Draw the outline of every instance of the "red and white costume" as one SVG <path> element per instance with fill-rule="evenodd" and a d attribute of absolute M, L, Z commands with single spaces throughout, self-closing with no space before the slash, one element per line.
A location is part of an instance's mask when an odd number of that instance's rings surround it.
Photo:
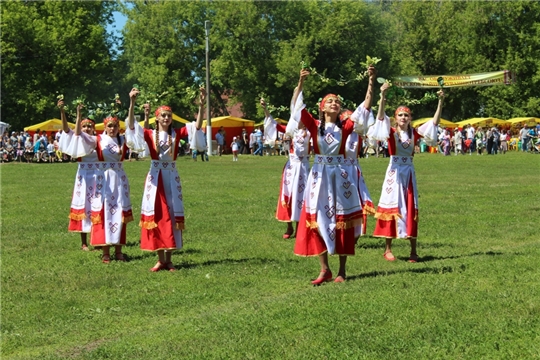
<path fill-rule="evenodd" d="M 91 218 L 92 224 L 90 244 L 93 246 L 126 245 L 126 224 L 133 220 L 129 183 L 123 168 L 123 160 L 126 149 L 125 140 L 121 146 L 116 139 L 104 134 L 92 136 L 82 132 L 79 136 L 74 136 L 65 152 L 72 157 L 86 157 L 95 152 L 99 161 L 91 166 L 99 166 L 99 170 L 96 175 L 94 196 L 91 201 Z"/>
<path fill-rule="evenodd" d="M 296 129 L 291 136 L 291 145 L 289 153 L 289 158 L 283 169 L 279 195 L 276 213 L 276 219 L 283 222 L 298 222 L 303 205 L 307 179 L 308 179 L 310 163 L 309 162 L 310 133 L 305 129 Z M 284 133 L 288 132 L 285 126 L 278 124 L 271 116 L 265 119 L 265 133 L 268 137 L 272 137 L 273 130 Z"/>
<path fill-rule="evenodd" d="M 176 161 L 180 139 L 184 137 L 197 138 L 199 142 L 192 147 L 199 149 L 201 146 L 200 141 L 204 142 L 204 135 L 201 130 L 197 137 L 194 136 L 196 129 L 193 122 L 180 129 L 173 130 L 170 136 L 166 131 L 159 131 L 159 145 L 155 144 L 155 130 L 143 129 L 138 123 L 134 121 L 134 130 L 126 129 L 126 137 L 130 148 L 135 151 L 144 147 L 145 142 L 149 150 L 151 158 L 150 168 L 146 178 L 141 209 L 141 219 L 139 224 L 141 228 L 141 249 L 151 251 L 181 249 L 183 245 L 182 232 L 184 228 L 184 208 L 181 181 L 176 166 Z M 168 150 L 172 145 L 172 151 Z"/>
<path fill-rule="evenodd" d="M 361 105 L 357 110 L 356 123 L 349 119 L 342 122 L 342 129 L 332 123 L 326 123 L 324 136 L 319 135 L 318 120 L 314 119 L 302 106 L 295 106 L 296 109 L 302 108 L 300 112 L 295 110 L 293 119 L 302 121 L 312 136 L 315 154 L 314 163 L 308 178 L 304 204 L 299 221 L 294 251 L 296 255 L 305 256 L 317 256 L 324 253 L 344 255 L 355 255 L 355 227 L 362 225 L 363 210 L 361 204 L 358 188 L 355 182 L 357 169 L 353 162 L 345 156 L 346 140 L 353 131 L 361 131 L 363 126 L 367 127 L 370 112 Z M 301 93 L 298 102 L 302 99 Z"/>
<path fill-rule="evenodd" d="M 68 228 L 68 231 L 75 232 L 90 233 L 92 224 L 91 219 L 91 202 L 94 196 L 96 184 L 96 178 L 99 171 L 100 165 L 96 151 L 94 149 L 90 154 L 78 158 L 78 169 L 76 175 L 69 215 L 70 220 Z M 74 135 L 74 131 L 70 130 L 68 133 L 62 132 L 59 143 L 59 150 L 65 153 Z"/>
<path fill-rule="evenodd" d="M 422 136 L 429 146 L 435 146 L 437 142 L 437 127 L 433 121 L 428 121 L 416 130 L 412 129 L 411 136 L 405 131 L 401 131 L 390 127 L 390 119 L 385 115 L 384 120 L 378 120 L 368 136 L 376 140 L 383 141 L 387 139 L 390 161 L 383 184 L 381 195 L 375 216 L 377 220 L 374 236 L 389 238 L 417 238 L 418 206 L 418 192 L 413 162 L 414 148 L 415 144 Z"/>

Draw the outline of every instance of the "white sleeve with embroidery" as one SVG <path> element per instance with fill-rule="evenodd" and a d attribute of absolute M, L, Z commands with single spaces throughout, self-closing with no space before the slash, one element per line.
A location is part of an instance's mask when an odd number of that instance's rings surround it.
<path fill-rule="evenodd" d="M 384 141 L 388 139 L 390 132 L 390 119 L 385 113 L 384 119 L 376 119 L 375 124 L 368 129 L 367 134 L 370 140 Z"/>
<path fill-rule="evenodd" d="M 137 121 L 134 121 L 134 129 L 132 130 L 127 126 L 125 132 L 126 142 L 127 146 L 133 151 L 139 153 L 143 153 L 146 148 L 146 143 L 144 139 L 144 130 Z"/>
<path fill-rule="evenodd" d="M 417 131 L 420 135 L 424 137 L 424 139 L 425 143 L 429 146 L 436 146 L 437 144 L 437 130 L 438 126 L 434 124 L 433 120 L 431 120 L 426 122 L 417 129 Z"/>
<path fill-rule="evenodd" d="M 72 157 L 76 158 L 85 156 L 89 154 L 95 150 L 97 141 L 95 136 L 89 135 L 83 132 L 79 135 L 72 136 L 71 140 L 67 146 L 67 148 L 62 151 Z"/>
<path fill-rule="evenodd" d="M 365 102 L 362 102 L 353 113 L 351 116 L 351 119 L 354 123 L 354 131 L 361 135 L 366 135 L 369 128 L 375 124 L 375 118 L 372 111 L 365 108 L 364 105 Z"/>
<path fill-rule="evenodd" d="M 277 123 L 275 119 L 270 115 L 270 116 L 265 118 L 264 121 L 265 144 L 269 144 L 270 146 L 274 146 L 275 142 L 275 140 L 277 137 Z"/>

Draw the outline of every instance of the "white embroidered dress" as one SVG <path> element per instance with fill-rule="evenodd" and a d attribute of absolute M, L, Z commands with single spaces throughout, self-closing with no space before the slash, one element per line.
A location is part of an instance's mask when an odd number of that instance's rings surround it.
<path fill-rule="evenodd" d="M 374 236 L 389 238 L 417 238 L 418 208 L 418 191 L 416 181 L 416 176 L 413 161 L 415 143 L 422 137 L 429 146 L 434 146 L 437 142 L 437 128 L 433 121 L 428 121 L 419 127 L 417 131 L 413 129 L 410 134 L 406 131 L 401 131 L 390 127 L 390 120 L 386 114 L 384 120 L 378 120 L 367 136 L 380 141 L 388 140 L 388 146 L 390 155 L 390 161 L 383 184 L 381 195 L 375 216 L 377 220 Z"/>
<path fill-rule="evenodd" d="M 94 195 L 91 202 L 91 219 L 93 224 L 91 234 L 91 245 L 95 246 L 114 245 L 126 245 L 125 224 L 133 220 L 128 179 L 124 171 L 122 159 L 124 155 L 123 146 L 119 144 L 117 139 L 104 134 L 96 136 L 91 136 L 85 133 L 74 135 L 68 147 L 65 152 L 72 157 L 85 157 L 95 152 L 100 161 L 93 165 L 99 165 L 99 170 L 96 174 L 96 182 Z"/>
<path fill-rule="evenodd" d="M 78 159 L 78 165 L 72 197 L 69 216 L 70 220 L 68 231 L 75 232 L 90 233 L 92 224 L 91 219 L 91 202 L 94 196 L 97 175 L 100 166 L 98 157 L 96 151 L 92 151 L 91 153 Z M 74 133 L 71 129 L 67 132 L 62 132 L 59 142 L 59 150 L 66 154 L 70 143 L 74 137 Z"/>
<path fill-rule="evenodd" d="M 150 168 L 146 178 L 141 208 L 141 219 L 139 224 L 141 228 L 141 249 L 150 251 L 182 249 L 183 245 L 182 231 L 185 227 L 184 222 L 184 209 L 182 189 L 182 184 L 176 166 L 176 161 L 179 142 L 182 137 L 188 137 L 192 148 L 200 151 L 206 148 L 203 132 L 196 129 L 195 123 L 186 124 L 183 128 L 171 131 L 171 135 L 164 131 L 158 133 L 159 144 L 155 144 L 156 130 L 143 129 L 136 121 L 133 129 L 126 129 L 126 136 L 129 147 L 136 151 L 146 144 L 151 156 Z"/>

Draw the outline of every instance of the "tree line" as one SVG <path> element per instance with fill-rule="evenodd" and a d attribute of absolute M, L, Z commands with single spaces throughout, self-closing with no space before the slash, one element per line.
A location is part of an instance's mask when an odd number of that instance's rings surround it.
<path fill-rule="evenodd" d="M 506 86 L 451 88 L 442 117 L 456 121 L 472 117 L 492 116 L 504 119 L 515 117 L 540 115 L 540 3 L 536 1 L 329 1 L 175 1 L 153 0 L 121 2 L 97 1 L 6 1 L 2 3 L 1 42 L 1 119 L 18 129 L 57 116 L 56 95 L 63 94 L 68 102 L 84 94 L 88 102 L 111 102 L 117 93 L 125 104 L 132 85 L 137 83 L 149 98 L 161 96 L 157 101 L 171 105 L 176 114 L 191 120 L 196 110 L 193 93 L 205 81 L 205 21 L 210 20 L 211 97 L 213 117 L 226 114 L 225 96 L 230 103 L 241 103 L 246 119 L 262 120 L 263 112 L 257 105 L 261 95 L 275 108 L 275 116 L 288 117 L 286 109 L 303 63 L 319 73 L 308 78 L 305 87 L 306 104 L 315 104 L 325 93 L 334 92 L 357 105 L 365 95 L 367 80 L 360 77 L 367 56 L 382 59 L 376 66 L 379 76 L 389 79 L 405 75 L 448 75 L 510 70 L 516 73 L 516 83 Z M 114 11 L 123 12 L 128 19 L 120 38 L 107 32 L 107 25 L 112 24 Z M 431 114 L 436 103 L 421 102 L 411 106 L 416 119 Z M 421 99 L 427 90 L 408 90 L 409 98 Z"/>

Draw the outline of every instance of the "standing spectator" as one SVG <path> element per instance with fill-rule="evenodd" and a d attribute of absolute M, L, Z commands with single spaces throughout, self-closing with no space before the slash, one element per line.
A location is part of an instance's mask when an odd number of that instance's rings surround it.
<path fill-rule="evenodd" d="M 500 138 L 500 150 L 504 155 L 508 150 L 508 142 L 510 139 L 510 137 L 506 130 L 507 129 L 503 129 Z"/>
<path fill-rule="evenodd" d="M 479 127 L 477 132 L 476 132 L 474 141 L 476 142 L 477 155 L 481 155 L 483 154 L 483 150 L 485 147 L 486 139 L 486 135 L 482 127 Z"/>
<path fill-rule="evenodd" d="M 529 131 L 528 126 L 526 123 L 520 131 L 519 134 L 521 140 L 522 150 L 524 152 L 528 151 L 528 143 L 530 139 Z"/>
<path fill-rule="evenodd" d="M 33 137 L 33 141 L 32 141 L 34 145 L 35 145 L 35 144 L 41 136 L 41 132 L 40 129 L 37 129 L 34 134 Z"/>
<path fill-rule="evenodd" d="M 476 145 L 474 140 L 475 138 L 475 130 L 473 126 L 471 125 L 467 125 L 466 132 L 467 140 L 470 140 L 469 151 L 469 155 L 472 155 L 472 152 L 474 152 L 476 148 Z"/>
<path fill-rule="evenodd" d="M 239 143 L 238 145 L 237 137 L 233 137 L 233 139 L 231 145 L 232 152 L 233 156 L 233 161 L 238 161 Z"/>
<path fill-rule="evenodd" d="M 155 110 L 156 120 L 156 130 L 144 129 L 134 120 L 134 110 L 135 100 L 139 93 L 138 89 L 132 89 L 130 93 L 130 104 L 126 127 L 126 135 L 135 151 L 145 148 L 145 143 L 150 151 L 151 161 L 150 168 L 147 175 L 142 199 L 140 224 L 141 230 L 141 241 L 140 245 L 142 250 L 157 252 L 158 258 L 157 264 L 149 270 L 155 272 L 162 270 L 174 271 L 176 270 L 172 262 L 172 251 L 183 248 L 183 231 L 185 227 L 184 206 L 181 181 L 176 166 L 178 144 L 181 137 L 187 137 L 195 149 L 204 149 L 205 144 L 204 135 L 201 129 L 203 111 L 206 93 L 204 88 L 200 88 L 199 98 L 199 109 L 196 122 L 190 123 L 180 129 L 172 129 L 172 109 L 164 104 Z M 150 109 L 148 104 L 145 104 L 145 118 L 149 115 Z"/>
<path fill-rule="evenodd" d="M 499 130 L 495 127 L 493 127 L 492 130 L 493 139 L 492 152 L 492 153 L 497 155 L 500 144 L 500 135 Z"/>
<path fill-rule="evenodd" d="M 458 127 L 457 129 L 456 127 L 453 139 L 454 145 L 454 149 L 456 157 L 458 155 L 458 151 L 461 154 L 463 154 L 462 145 L 463 137 L 461 132 Z"/>
<path fill-rule="evenodd" d="M 56 155 L 53 142 L 52 144 L 50 141 L 47 145 L 47 151 L 50 164 L 51 162 L 52 164 L 55 160 Z"/>
<path fill-rule="evenodd" d="M 488 128 L 488 129 L 486 132 L 486 151 L 487 155 L 489 155 L 493 154 L 493 143 L 494 137 L 493 128 Z"/>
<path fill-rule="evenodd" d="M 256 144 L 255 133 L 256 129 L 255 129 L 250 133 L 249 138 L 249 146 L 251 155 L 255 155 L 254 154 Z"/>
<path fill-rule="evenodd" d="M 242 154 L 249 154 L 249 137 L 247 132 L 245 128 L 243 128 L 241 136 L 242 142 L 242 148 L 240 152 Z"/>
<path fill-rule="evenodd" d="M 451 138 L 447 129 L 444 129 L 442 134 L 442 145 L 444 156 L 448 156 L 451 155 Z"/>
<path fill-rule="evenodd" d="M 224 152 L 225 138 L 224 140 L 223 130 L 220 128 L 216 134 L 217 150 L 219 156 L 221 156 Z"/>
<path fill-rule="evenodd" d="M 263 152 L 264 148 L 263 143 L 263 134 L 260 128 L 257 128 L 254 132 L 255 140 L 257 147 L 257 148 L 253 153 L 253 155 L 257 155 L 258 154 L 261 156 L 263 156 Z"/>
<path fill-rule="evenodd" d="M 410 251 L 409 262 L 418 262 L 418 255 L 416 250 L 418 226 L 418 191 L 415 171 L 413 163 L 413 144 L 420 136 L 424 137 L 429 146 L 437 141 L 436 129 L 440 121 L 444 97 L 444 93 L 441 89 L 437 94 L 439 98 L 438 105 L 432 120 L 425 123 L 416 130 L 410 126 L 411 118 L 411 112 L 409 108 L 401 106 L 396 109 L 394 116 L 396 120 L 396 128 L 390 128 L 390 119 L 385 113 L 385 94 L 390 84 L 384 83 L 381 88 L 381 97 L 376 124 L 370 130 L 369 135 L 377 139 L 388 139 L 391 158 L 383 184 L 383 188 L 375 217 L 378 218 L 373 236 L 386 238 L 386 246 L 383 256 L 388 261 L 396 260 L 391 247 L 393 238 L 407 239 L 410 243 Z"/>

